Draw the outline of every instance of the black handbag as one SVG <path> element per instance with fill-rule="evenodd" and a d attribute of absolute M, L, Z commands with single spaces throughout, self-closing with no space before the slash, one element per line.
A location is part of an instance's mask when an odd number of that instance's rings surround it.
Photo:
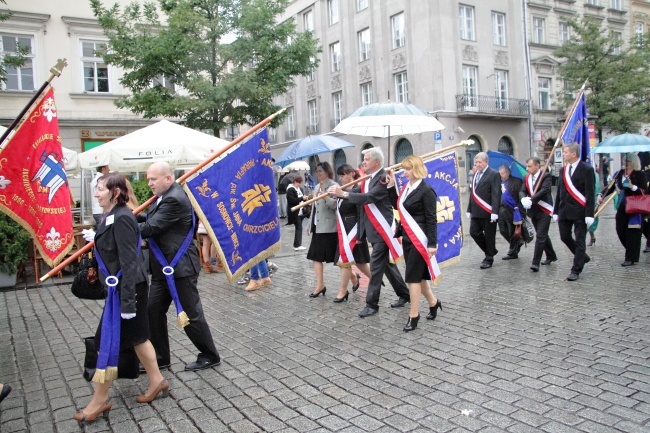
<path fill-rule="evenodd" d="M 128 347 L 130 348 L 120 350 L 118 361 L 118 378 L 131 379 L 136 379 L 139 375 L 139 362 L 134 347 Z M 83 339 L 86 351 L 85 355 L 83 376 L 86 381 L 90 382 L 95 372 L 98 356 L 98 352 L 95 343 L 95 337 L 87 337 Z"/>
<path fill-rule="evenodd" d="M 84 254 L 81 259 L 78 272 L 73 281 L 71 288 L 72 294 L 81 299 L 95 300 L 106 299 L 106 291 L 100 281 L 99 282 L 97 267 L 93 263 L 92 259 L 86 254 Z"/>

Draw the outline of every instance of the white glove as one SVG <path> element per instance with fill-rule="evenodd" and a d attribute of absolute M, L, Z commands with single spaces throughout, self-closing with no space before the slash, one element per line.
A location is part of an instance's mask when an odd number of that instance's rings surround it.
<path fill-rule="evenodd" d="M 471 213 L 469 212 L 466 213 L 467 218 L 471 219 Z"/>
<path fill-rule="evenodd" d="M 552 215 L 553 222 L 557 222 L 558 220 L 558 215 L 554 214 L 555 215 Z"/>
<path fill-rule="evenodd" d="M 525 197 L 521 199 L 521 202 L 525 209 L 530 209 L 532 206 L 532 199 L 529 197 Z"/>
<path fill-rule="evenodd" d="M 126 320 L 135 318 L 136 317 L 136 313 L 121 313 L 121 318 Z"/>
<path fill-rule="evenodd" d="M 94 241 L 95 234 L 96 234 L 94 230 L 92 229 L 83 229 L 82 232 L 83 237 L 87 242 L 91 242 Z"/>
<path fill-rule="evenodd" d="M 594 223 L 594 218 L 592 217 L 585 217 L 585 222 L 588 228 L 589 227 Z"/>
<path fill-rule="evenodd" d="M 638 186 L 634 185 L 631 185 L 630 188 L 632 191 L 636 191 L 638 190 Z"/>
<path fill-rule="evenodd" d="M 490 217 L 490 221 L 492 222 L 496 222 L 498 219 L 498 215 L 496 214 L 491 214 Z"/>

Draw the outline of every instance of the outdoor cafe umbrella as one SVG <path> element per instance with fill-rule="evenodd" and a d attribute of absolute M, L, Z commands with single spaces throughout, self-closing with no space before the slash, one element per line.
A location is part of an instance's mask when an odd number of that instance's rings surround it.
<path fill-rule="evenodd" d="M 354 144 L 330 135 L 310 135 L 295 142 L 285 149 L 278 159 L 276 159 L 276 163 L 282 167 L 292 162 L 314 155 L 331 152 L 346 147 L 353 147 Z"/>
<path fill-rule="evenodd" d="M 333 130 L 344 134 L 388 138 L 388 155 L 390 155 L 390 140 L 391 134 L 396 135 L 416 134 L 443 130 L 445 127 L 433 116 L 424 110 L 411 104 L 387 102 L 371 104 L 359 108 L 346 118 L 341 121 Z"/>
<path fill-rule="evenodd" d="M 525 167 L 522 163 L 518 161 L 513 157 L 509 155 L 496 151 L 487 150 L 489 162 L 488 160 L 488 166 L 496 170 L 497 170 L 503 165 L 507 166 L 510 170 L 512 176 L 521 179 L 523 179 L 527 172 Z"/>
<path fill-rule="evenodd" d="M 607 139 L 598 144 L 592 151 L 592 153 L 626 153 L 650 151 L 650 137 L 638 134 L 625 133 Z"/>

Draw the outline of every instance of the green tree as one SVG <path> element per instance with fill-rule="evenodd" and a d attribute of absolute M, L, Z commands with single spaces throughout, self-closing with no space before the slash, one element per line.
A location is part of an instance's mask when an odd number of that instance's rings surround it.
<path fill-rule="evenodd" d="M 109 50 L 102 54 L 106 62 L 121 67 L 125 73 L 119 81 L 133 93 L 117 100 L 116 105 L 148 118 L 160 116 L 181 118 L 186 126 L 196 129 L 213 131 L 215 136 L 229 124 L 254 124 L 281 108 L 273 103 L 273 98 L 292 88 L 294 77 L 307 74 L 317 64 L 313 60 L 321 49 L 311 32 L 298 33 L 292 18 L 278 23 L 277 16 L 284 11 L 288 0 L 158 0 L 157 4 L 151 3 L 140 4 L 133 2 L 121 10 L 117 4 L 107 9 L 99 0 L 91 0 L 92 9 L 109 39 Z M 225 44 L 224 37 L 232 37 L 233 41 Z M 172 82 L 176 87 L 163 85 Z M 165 14 L 162 20 L 158 12 Z"/>
<path fill-rule="evenodd" d="M 15 54 L 5 55 L 0 58 L 0 84 L 6 82 L 7 78 L 7 68 L 13 68 L 22 67 L 27 60 L 26 55 L 29 54 L 29 47 L 20 47 L 18 44 Z M 0 12 L 0 21 L 5 21 L 11 17 L 11 12 Z M 0 0 L 0 3 L 6 4 L 6 0 Z"/>
<path fill-rule="evenodd" d="M 650 122 L 650 68 L 647 39 L 643 41 L 636 38 L 626 43 L 610 32 L 602 22 L 584 17 L 580 22 L 575 20 L 568 22 L 572 32 L 572 38 L 555 50 L 554 55 L 562 63 L 558 70 L 559 74 L 565 82 L 565 89 L 578 90 L 584 81 L 588 80 L 586 96 L 589 114 L 598 116 L 595 122 L 601 140 L 603 129 L 621 132 L 637 132 L 641 124 Z M 565 101 L 569 105 L 573 100 L 573 96 L 564 93 Z"/>

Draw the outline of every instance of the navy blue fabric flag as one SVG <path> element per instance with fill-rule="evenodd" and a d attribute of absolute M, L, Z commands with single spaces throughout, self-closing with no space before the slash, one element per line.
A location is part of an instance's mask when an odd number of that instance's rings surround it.
<path fill-rule="evenodd" d="M 438 250 L 436 257 L 440 267 L 454 263 L 460 260 L 461 248 L 463 244 L 461 217 L 462 210 L 460 198 L 457 161 L 455 151 L 424 162 L 428 172 L 425 181 L 435 189 L 437 196 L 437 212 Z M 396 182 L 400 191 L 408 182 L 402 171 L 395 173 Z"/>
<path fill-rule="evenodd" d="M 280 247 L 280 228 L 272 160 L 267 129 L 263 128 L 227 153 L 217 158 L 188 180 L 184 187 L 195 209 L 217 249 L 218 254 L 223 263 L 229 281 L 239 278 L 245 271 L 269 256 Z"/>
<path fill-rule="evenodd" d="M 580 145 L 580 160 L 585 162 L 590 163 L 590 142 L 588 126 L 588 117 L 586 101 L 584 93 L 582 90 L 580 95 L 573 111 L 566 121 L 566 127 L 562 136 L 562 140 L 564 145 L 576 143 Z"/>

